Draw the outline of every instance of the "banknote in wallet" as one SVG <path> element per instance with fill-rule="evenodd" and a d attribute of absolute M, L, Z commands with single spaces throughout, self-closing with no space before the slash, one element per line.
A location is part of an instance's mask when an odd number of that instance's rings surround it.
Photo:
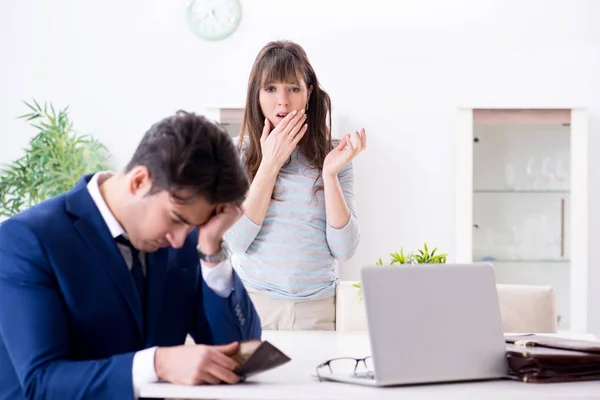
<path fill-rule="evenodd" d="M 249 377 L 257 374 L 280 366 L 292 360 L 285 354 L 269 342 L 256 339 L 251 339 L 240 342 L 238 352 L 232 357 L 239 365 L 234 372 L 243 380 Z"/>

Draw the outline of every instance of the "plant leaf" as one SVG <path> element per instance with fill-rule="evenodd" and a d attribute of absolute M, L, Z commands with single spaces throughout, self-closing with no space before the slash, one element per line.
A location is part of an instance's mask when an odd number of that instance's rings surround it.
<path fill-rule="evenodd" d="M 68 107 L 57 112 L 52 103 L 44 103 L 43 110 L 38 101 L 34 99 L 33 103 L 23 102 L 31 112 L 17 117 L 27 121 L 37 132 L 29 141 L 29 145 L 24 150 L 24 155 L 10 163 L 2 164 L 0 168 L 0 215 L 7 217 L 14 215 L 33 205 L 71 189 L 84 173 L 112 168 L 106 161 L 111 158 L 108 150 L 92 136 L 75 133 L 67 111 Z"/>

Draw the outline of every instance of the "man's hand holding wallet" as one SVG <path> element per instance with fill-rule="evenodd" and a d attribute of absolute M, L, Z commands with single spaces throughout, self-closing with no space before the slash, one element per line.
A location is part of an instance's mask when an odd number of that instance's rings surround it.
<path fill-rule="evenodd" d="M 240 365 L 233 371 L 243 380 L 257 374 L 280 366 L 290 361 L 291 359 L 268 341 L 262 341 L 255 339 L 249 339 L 240 343 L 239 347 L 239 351 L 235 354 L 233 358 Z"/>
<path fill-rule="evenodd" d="M 238 367 L 238 363 L 234 361 L 232 357 L 239 349 L 239 343 L 235 342 L 225 345 L 216 346 L 202 345 L 184 345 L 172 347 L 161 347 L 157 348 L 154 361 L 156 374 L 158 379 L 176 384 L 191 385 L 228 383 L 233 384 L 239 382 L 240 378 L 233 371 Z"/>
<path fill-rule="evenodd" d="M 200 345 L 186 345 L 171 347 L 158 347 L 155 354 L 155 368 L 158 379 L 176 384 L 191 385 L 227 383 L 232 384 L 240 382 L 253 375 L 275 368 L 288 362 L 290 358 L 270 343 L 252 338 L 251 340 L 216 346 Z"/>

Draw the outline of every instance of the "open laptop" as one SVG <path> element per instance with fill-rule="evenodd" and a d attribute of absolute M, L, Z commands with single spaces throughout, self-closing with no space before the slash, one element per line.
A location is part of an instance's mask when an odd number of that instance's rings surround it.
<path fill-rule="evenodd" d="M 322 376 L 327 380 L 378 386 L 384 386 L 492 379 L 506 377 L 508 371 L 500 311 L 493 268 L 490 263 L 476 264 L 423 264 L 407 266 L 371 266 L 361 269 L 362 289 L 365 303 L 372 358 L 370 362 L 373 374 L 334 374 Z"/>

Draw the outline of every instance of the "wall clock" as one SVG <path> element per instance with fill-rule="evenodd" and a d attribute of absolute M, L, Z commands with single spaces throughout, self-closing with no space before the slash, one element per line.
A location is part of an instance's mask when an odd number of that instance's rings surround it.
<path fill-rule="evenodd" d="M 190 0 L 186 8 L 186 20 L 191 31 L 197 36 L 202 39 L 212 41 L 216 41 L 224 39 L 231 35 L 238 27 L 241 21 L 242 11 L 240 0 Z"/>

